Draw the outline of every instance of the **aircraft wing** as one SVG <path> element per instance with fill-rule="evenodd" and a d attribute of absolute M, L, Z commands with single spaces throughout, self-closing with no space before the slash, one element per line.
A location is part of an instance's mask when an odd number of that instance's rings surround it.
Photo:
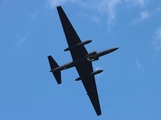
<path fill-rule="evenodd" d="M 69 48 L 70 47 L 74 46 L 81 42 L 80 38 L 79 37 L 73 27 L 66 15 L 61 6 L 58 6 L 57 8 L 58 12 L 62 25 L 66 38 Z M 73 61 L 83 57 L 87 55 L 88 53 L 84 46 L 83 45 L 70 50 L 72 58 L 73 58 Z"/>
<path fill-rule="evenodd" d="M 61 6 L 58 6 L 57 8 L 64 31 L 67 41 L 69 47 L 76 45 L 82 41 L 80 39 L 73 27 L 66 15 Z M 97 115 L 101 115 L 101 111 L 99 102 L 97 90 L 94 76 L 92 75 L 82 80 L 82 82 L 85 88 L 95 110 L 97 114 Z M 91 62 L 85 61 L 83 63 L 76 65 L 76 68 L 80 76 L 82 76 L 90 74 L 93 70 Z M 80 46 L 70 50 L 73 60 L 73 61 L 86 56 L 88 53 L 84 46 L 82 45 Z"/>
<path fill-rule="evenodd" d="M 101 112 L 99 100 L 97 90 L 94 76 L 93 75 L 88 77 L 87 77 L 81 80 L 87 92 L 88 97 L 89 95 L 90 101 L 91 101 L 94 108 L 97 114 L 97 115 L 101 115 Z M 76 68 L 79 74 L 79 76 L 82 76 L 90 74 L 93 70 L 93 68 L 91 62 L 86 61 L 81 64 L 76 65 Z"/>

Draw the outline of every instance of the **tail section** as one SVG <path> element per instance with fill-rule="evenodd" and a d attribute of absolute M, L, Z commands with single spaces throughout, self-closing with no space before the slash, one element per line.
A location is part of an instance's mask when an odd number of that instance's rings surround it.
<path fill-rule="evenodd" d="M 51 70 L 57 67 L 59 67 L 59 66 L 56 62 L 52 57 L 53 56 L 48 56 L 48 58 Z M 57 72 L 52 72 L 58 84 L 61 84 L 61 75 L 60 71 L 55 71 Z"/>

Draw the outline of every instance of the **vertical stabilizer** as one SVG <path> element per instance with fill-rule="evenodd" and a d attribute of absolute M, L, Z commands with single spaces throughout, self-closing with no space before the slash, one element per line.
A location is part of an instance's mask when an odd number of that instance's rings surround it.
<path fill-rule="evenodd" d="M 52 57 L 53 56 L 48 56 L 48 58 L 51 70 L 55 68 L 59 67 L 59 66 L 56 62 Z M 52 72 L 58 84 L 61 84 L 61 75 L 60 71 L 55 71 L 57 72 Z"/>

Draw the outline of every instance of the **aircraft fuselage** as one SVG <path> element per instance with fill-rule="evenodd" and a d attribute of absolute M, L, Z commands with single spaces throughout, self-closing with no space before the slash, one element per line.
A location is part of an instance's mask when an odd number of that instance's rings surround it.
<path fill-rule="evenodd" d="M 98 52 L 94 51 L 88 54 L 84 57 L 74 61 L 68 63 L 61 66 L 55 68 L 50 71 L 50 72 L 54 72 L 63 70 L 76 66 L 77 64 L 81 64 L 82 62 L 87 61 L 92 62 L 98 60 L 99 58 L 100 57 L 110 53 L 118 49 L 118 47 L 114 48 L 113 48 L 102 51 L 97 53 Z"/>

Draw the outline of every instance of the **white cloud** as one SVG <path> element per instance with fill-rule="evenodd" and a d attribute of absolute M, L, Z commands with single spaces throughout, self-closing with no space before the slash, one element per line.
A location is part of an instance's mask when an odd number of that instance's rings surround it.
<path fill-rule="evenodd" d="M 49 3 L 51 8 L 53 8 L 59 5 L 65 4 L 65 3 L 69 2 L 76 3 L 80 6 L 86 9 L 94 11 L 98 13 L 99 13 L 99 17 L 94 15 L 92 16 L 91 14 L 91 20 L 92 20 L 99 24 L 101 20 L 100 19 L 101 16 L 105 16 L 107 21 L 108 29 L 110 29 L 110 26 L 114 24 L 114 21 L 116 17 L 116 10 L 117 6 L 121 3 L 121 0 L 94 0 L 82 1 L 84 0 L 48 0 L 48 4 Z"/>
<path fill-rule="evenodd" d="M 53 8 L 60 5 L 65 4 L 67 2 L 75 2 L 77 0 L 48 0 L 48 2 L 51 8 Z"/>
<path fill-rule="evenodd" d="M 142 20 L 146 19 L 150 17 L 149 13 L 146 11 L 142 12 L 140 14 L 140 20 Z"/>
<path fill-rule="evenodd" d="M 111 0 L 107 2 L 107 0 L 103 0 L 105 1 L 102 1 L 100 8 L 102 7 L 104 10 L 105 13 L 107 11 L 109 17 L 108 18 L 107 25 L 108 23 L 108 28 L 111 29 L 109 28 L 113 23 L 114 25 L 114 20 L 116 16 L 116 6 L 122 2 L 119 0 Z"/>
<path fill-rule="evenodd" d="M 150 15 L 147 11 L 143 11 L 142 13 L 141 11 L 139 18 L 136 19 L 132 22 L 135 23 L 140 22 L 144 20 L 149 18 L 150 16 Z"/>
<path fill-rule="evenodd" d="M 34 19 L 36 15 L 41 11 L 37 10 L 31 14 L 30 16 L 33 20 Z"/>
<path fill-rule="evenodd" d="M 111 25 L 113 25 L 116 17 L 116 10 L 117 6 L 121 3 L 121 0 L 98 0 L 100 1 L 96 0 L 89 0 L 85 2 L 81 1 L 79 1 L 80 4 L 87 9 L 91 9 L 91 10 L 96 12 L 99 13 L 100 16 L 104 16 L 108 18 L 105 20 L 107 20 L 108 30 L 110 29 Z M 95 16 L 91 18 L 95 21 L 97 22 L 95 23 L 99 23 L 100 20 L 99 17 L 95 17 Z"/>
<path fill-rule="evenodd" d="M 157 10 L 160 11 L 161 11 L 161 7 L 158 7 Z"/>
<path fill-rule="evenodd" d="M 27 38 L 21 38 L 17 43 L 18 46 L 21 46 L 23 42 L 27 40 Z"/>
<path fill-rule="evenodd" d="M 137 66 L 138 70 L 142 71 L 143 72 L 146 70 L 144 68 L 138 59 L 136 59 L 135 62 Z"/>
<path fill-rule="evenodd" d="M 89 11 L 91 10 L 93 14 L 87 15 L 85 16 L 90 16 L 91 20 L 95 21 L 98 25 L 99 23 L 100 25 L 101 21 L 106 20 L 105 22 L 107 23 L 108 31 L 110 30 L 111 26 L 115 24 L 116 16 L 117 12 L 117 8 L 119 4 L 123 2 L 127 3 L 128 6 L 136 6 L 141 8 L 145 8 L 145 7 L 149 2 L 149 0 L 87 0 L 89 1 L 81 0 L 48 0 L 48 2 L 51 8 L 68 3 L 73 3 L 77 4 L 77 5 L 82 7 L 82 9 L 87 9 Z M 146 19 L 150 17 L 150 16 L 149 12 L 145 11 L 144 11 L 140 13 L 140 17 L 136 19 L 133 21 L 134 23 L 139 22 Z M 87 14 L 86 12 L 85 14 Z"/>
<path fill-rule="evenodd" d="M 155 45 L 155 49 L 158 51 L 160 51 L 161 49 L 161 26 L 157 31 L 156 29 L 156 33 L 154 34 L 156 34 L 155 41 L 152 43 Z"/>
<path fill-rule="evenodd" d="M 138 6 L 142 8 L 146 7 L 144 6 L 150 1 L 148 0 L 125 0 L 126 4 L 127 2 L 129 7 Z"/>
<path fill-rule="evenodd" d="M 8 0 L 4 0 L 3 4 L 2 2 L 2 6 L 1 10 L 5 10 L 6 7 L 8 3 Z"/>
<path fill-rule="evenodd" d="M 141 6 L 142 7 L 144 7 L 145 3 L 145 0 L 135 0 L 137 4 Z"/>
<path fill-rule="evenodd" d="M 92 20 L 98 24 L 100 24 L 100 20 L 99 17 L 94 16 L 93 15 Z"/>
<path fill-rule="evenodd" d="M 161 27 L 156 31 L 156 34 L 157 36 L 156 35 L 157 39 L 161 39 Z"/>

